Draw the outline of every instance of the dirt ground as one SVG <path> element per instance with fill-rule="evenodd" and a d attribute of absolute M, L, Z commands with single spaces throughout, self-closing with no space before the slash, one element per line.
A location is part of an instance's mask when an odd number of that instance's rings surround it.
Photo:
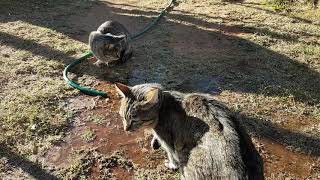
<path fill-rule="evenodd" d="M 83 85 L 106 91 L 109 98 L 87 96 L 67 86 L 62 77 L 63 67 L 88 51 L 87 41 L 89 33 L 106 20 L 112 19 L 121 22 L 133 33 L 138 32 L 157 15 L 166 2 L 157 0 L 141 1 L 136 0 L 78 1 L 10 1 L 0 0 L 0 99 L 0 179 L 173 179 L 179 179 L 179 173 L 167 170 L 164 166 L 165 153 L 161 150 L 155 151 L 150 149 L 150 134 L 147 130 L 134 133 L 124 133 L 118 112 L 119 100 L 112 83 L 116 81 L 131 85 L 152 82 L 160 83 L 167 89 L 189 92 L 201 92 L 213 94 L 228 106 L 237 114 L 242 117 L 242 123 L 251 136 L 256 147 L 263 158 L 266 179 L 320 179 L 320 16 L 320 11 L 311 9 L 306 5 L 295 7 L 286 12 L 276 11 L 263 1 L 226 2 L 218 1 L 183 0 L 176 3 L 174 8 L 160 22 L 157 27 L 133 43 L 134 54 L 131 60 L 120 66 L 97 68 L 91 61 L 85 62 L 73 70 L 72 78 Z"/>

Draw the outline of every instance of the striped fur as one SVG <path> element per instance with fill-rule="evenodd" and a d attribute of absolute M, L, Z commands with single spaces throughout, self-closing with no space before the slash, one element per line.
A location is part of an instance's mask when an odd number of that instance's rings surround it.
<path fill-rule="evenodd" d="M 168 159 L 164 165 L 171 169 L 180 169 L 182 179 L 193 180 L 222 179 L 240 180 L 251 179 L 258 180 L 263 179 L 262 162 L 249 137 L 241 127 L 238 121 L 226 107 L 209 95 L 196 93 L 190 94 L 185 94 L 173 91 L 162 91 L 161 85 L 153 84 L 145 84 L 121 89 L 127 92 L 123 94 L 120 111 L 125 126 L 131 128 L 124 128 L 127 130 L 133 130 L 145 127 L 153 128 L 154 136 L 152 143 L 153 148 L 161 146 L 167 153 Z M 155 97 L 153 101 L 148 103 L 145 96 L 150 96 L 151 91 Z M 130 126 L 131 122 L 136 124 Z M 158 102 L 153 102 L 155 98 Z"/>

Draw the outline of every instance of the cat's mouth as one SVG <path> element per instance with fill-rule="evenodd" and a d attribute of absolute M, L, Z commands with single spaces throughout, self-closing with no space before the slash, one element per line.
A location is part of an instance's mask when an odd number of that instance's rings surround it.
<path fill-rule="evenodd" d="M 136 130 L 141 128 L 141 125 L 131 124 L 127 125 L 124 127 L 125 132 L 126 131 L 127 131 L 131 132 L 136 131 Z"/>

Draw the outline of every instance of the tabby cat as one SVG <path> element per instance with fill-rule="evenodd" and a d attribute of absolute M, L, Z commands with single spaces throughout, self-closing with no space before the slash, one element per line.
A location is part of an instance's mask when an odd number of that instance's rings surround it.
<path fill-rule="evenodd" d="M 111 62 L 124 62 L 129 59 L 132 55 L 132 48 L 130 42 L 131 35 L 127 29 L 123 25 L 116 21 L 107 21 L 101 25 L 97 30 L 90 33 L 89 38 L 89 45 L 94 55 L 97 59 L 96 65 L 100 66 L 102 64 L 108 64 Z"/>
<path fill-rule="evenodd" d="M 209 95 L 197 93 L 187 94 L 174 91 L 163 91 L 159 84 L 143 84 L 130 87 L 117 82 L 116 87 L 122 98 L 119 112 L 123 120 L 124 131 L 133 131 L 140 128 L 152 128 L 154 137 L 150 145 L 155 148 L 161 147 L 166 151 L 168 158 L 165 162 L 166 167 L 174 170 L 180 169 L 182 179 L 191 180 L 226 179 L 239 180 L 252 179 L 256 180 L 263 179 L 262 162 L 249 137 L 240 126 L 237 120 L 226 107 Z"/>

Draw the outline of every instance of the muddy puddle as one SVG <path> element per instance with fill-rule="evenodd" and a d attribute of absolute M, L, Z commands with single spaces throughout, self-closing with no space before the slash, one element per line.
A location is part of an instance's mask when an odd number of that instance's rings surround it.
<path fill-rule="evenodd" d="M 127 160 L 134 164 L 134 169 L 149 168 L 155 168 L 159 165 L 162 165 L 165 157 L 161 152 L 150 149 L 151 134 L 148 130 L 144 130 L 128 133 L 123 130 L 122 122 L 120 116 L 118 115 L 119 101 L 120 99 L 117 94 L 113 84 L 107 83 L 100 83 L 96 88 L 104 91 L 108 93 L 109 98 L 101 98 L 82 95 L 67 101 L 66 107 L 69 111 L 72 110 L 76 112 L 73 124 L 68 134 L 63 142 L 53 147 L 46 155 L 46 160 L 48 163 L 58 167 L 64 167 L 69 166 L 73 158 L 72 153 L 78 150 L 89 149 L 94 149 L 101 154 L 108 156 L 118 151 Z M 111 167 L 111 174 L 117 179 L 131 179 L 128 177 L 133 177 L 134 173 L 133 171 L 129 171 L 119 166 Z M 90 169 L 92 179 L 97 179 L 94 177 L 99 177 L 99 163 L 94 163 Z M 89 142 L 83 137 L 88 131 L 95 135 Z"/>

